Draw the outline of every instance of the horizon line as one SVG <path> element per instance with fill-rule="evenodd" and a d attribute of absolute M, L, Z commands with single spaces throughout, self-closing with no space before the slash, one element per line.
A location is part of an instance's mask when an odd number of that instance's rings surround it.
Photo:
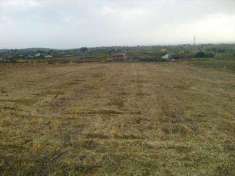
<path fill-rule="evenodd" d="M 177 46 L 188 45 L 195 46 L 195 44 L 191 43 L 179 43 L 177 44 L 152 44 L 134 45 L 107 45 L 87 46 L 75 47 L 74 49 L 73 47 L 69 48 L 63 48 L 45 47 L 34 47 L 16 48 L 0 48 L 0 50 L 17 50 L 34 49 L 43 49 L 60 50 L 72 50 L 79 49 L 84 47 L 89 48 L 104 48 L 121 47 L 125 47 L 129 48 L 138 47 L 147 47 L 160 46 L 164 47 L 171 46 Z M 235 44 L 235 42 L 203 42 L 201 43 L 196 43 L 196 46 L 205 45 L 231 45 Z"/>

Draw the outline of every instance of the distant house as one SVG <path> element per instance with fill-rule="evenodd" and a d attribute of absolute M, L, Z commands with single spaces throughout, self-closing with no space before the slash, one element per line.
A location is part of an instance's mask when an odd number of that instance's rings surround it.
<path fill-rule="evenodd" d="M 41 53 L 37 53 L 36 55 L 35 53 L 35 57 L 41 57 Z"/>
<path fill-rule="evenodd" d="M 112 56 L 111 56 L 113 61 L 124 61 L 128 59 L 127 54 L 125 53 L 114 53 L 116 54 L 112 54 Z"/>
<path fill-rule="evenodd" d="M 161 59 L 166 60 L 173 59 L 174 58 L 172 54 L 166 53 L 168 54 L 163 55 L 161 58 Z"/>
<path fill-rule="evenodd" d="M 48 55 L 43 56 L 46 58 L 52 58 L 54 56 Z"/>

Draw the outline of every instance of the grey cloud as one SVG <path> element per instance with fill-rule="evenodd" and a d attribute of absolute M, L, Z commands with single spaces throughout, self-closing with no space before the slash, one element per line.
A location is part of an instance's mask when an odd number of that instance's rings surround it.
<path fill-rule="evenodd" d="M 235 35 L 235 24 L 233 24 L 235 13 L 235 1 L 231 0 L 224 1 L 220 0 L 148 0 L 144 1 L 138 0 L 117 0 L 113 1 L 107 0 L 0 0 L 0 48 L 11 47 L 40 47 L 66 48 L 83 46 L 124 45 L 153 44 L 160 44 L 190 42 L 192 36 L 196 34 L 201 35 L 201 42 L 215 42 L 213 34 L 221 38 L 216 37 L 216 42 L 223 42 L 230 41 Z M 210 26 L 214 26 L 218 24 L 218 20 L 224 20 L 220 22 L 225 25 L 213 31 Z M 230 28 L 229 32 L 224 29 Z M 221 19 L 216 17 L 221 15 Z"/>

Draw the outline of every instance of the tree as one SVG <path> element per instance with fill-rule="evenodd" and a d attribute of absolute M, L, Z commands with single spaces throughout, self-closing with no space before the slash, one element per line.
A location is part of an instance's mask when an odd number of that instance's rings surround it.
<path fill-rule="evenodd" d="M 214 54 L 212 53 L 206 53 L 202 51 L 198 52 L 197 52 L 194 57 L 197 58 L 209 58 L 214 57 Z"/>
<path fill-rule="evenodd" d="M 87 47 L 84 47 L 80 48 L 80 50 L 82 53 L 86 53 L 88 50 L 88 48 Z"/>

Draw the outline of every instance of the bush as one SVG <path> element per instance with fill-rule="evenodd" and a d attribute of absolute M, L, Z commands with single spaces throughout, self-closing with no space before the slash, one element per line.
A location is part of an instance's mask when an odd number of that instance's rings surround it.
<path fill-rule="evenodd" d="M 213 58 L 214 56 L 214 54 L 212 53 L 208 53 L 200 51 L 201 52 L 197 52 L 194 56 L 196 58 Z"/>

